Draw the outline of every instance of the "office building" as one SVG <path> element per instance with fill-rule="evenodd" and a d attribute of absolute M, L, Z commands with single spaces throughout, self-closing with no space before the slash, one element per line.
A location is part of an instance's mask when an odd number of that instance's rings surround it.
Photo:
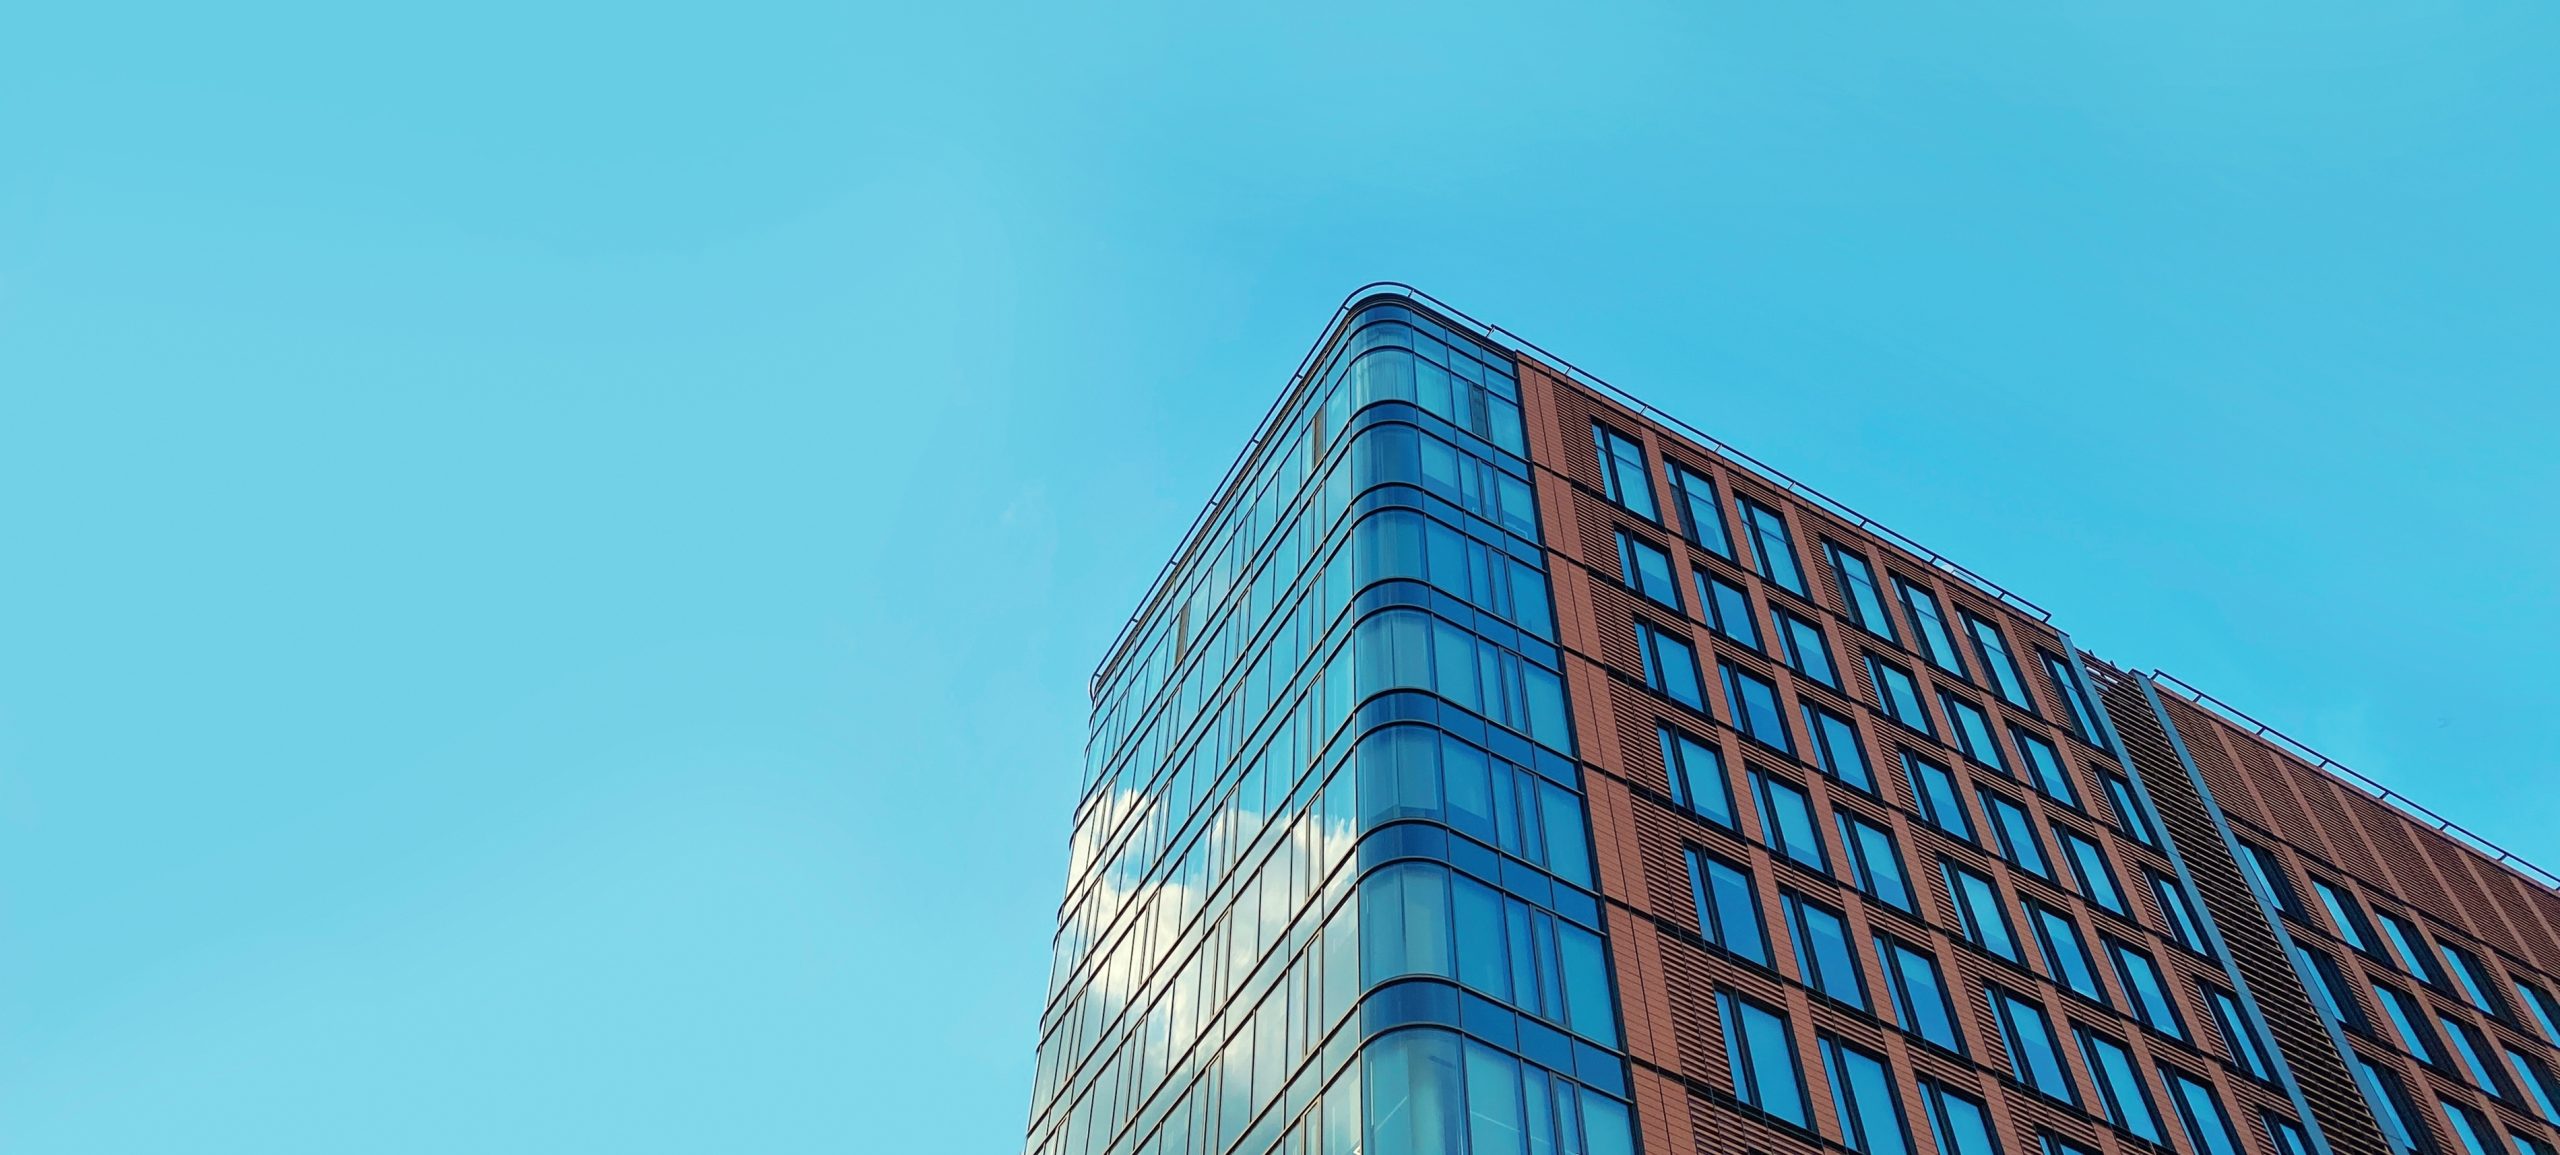
<path fill-rule="evenodd" d="M 1524 343 L 1400 286 L 1355 293 L 1310 352 L 1092 679 L 1093 722 L 1041 1031 L 1028 1137 L 1029 1155 L 1659 1155 L 1830 1152 L 1880 1155 L 2554 1155 L 2560 1107 L 2560 898 L 2550 877 L 2176 680 L 2100 660 L 2032 603 Z"/>

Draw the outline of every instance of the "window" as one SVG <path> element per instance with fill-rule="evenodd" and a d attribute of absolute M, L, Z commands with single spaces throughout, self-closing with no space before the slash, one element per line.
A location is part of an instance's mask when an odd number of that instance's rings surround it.
<path fill-rule="evenodd" d="M 2252 1026 L 2233 994 L 2206 985 L 2203 989 L 2206 1001 L 2233 1065 L 2249 1076 L 2262 1082 L 2273 1081 L 2273 1072 L 2262 1040 Z"/>
<path fill-rule="evenodd" d="M 2081 1027 L 2077 1033 L 2083 1056 L 2095 1080 L 2104 1112 L 2109 1121 L 2119 1128 L 2155 1144 L 2165 1144 L 2165 1139 L 2140 1074 L 2129 1053 L 2121 1043 Z"/>
<path fill-rule="evenodd" d="M 1787 732 L 1775 685 L 1767 680 L 1727 663 L 1722 663 L 1721 668 L 1736 729 L 1753 740 L 1783 752 L 1791 752 L 1791 741 Z"/>
<path fill-rule="evenodd" d="M 1861 1155 L 1910 1155 L 1909 1140 L 1900 1109 L 1897 1089 L 1882 1060 L 1826 1036 L 1819 1041 L 1844 1146 Z"/>
<path fill-rule="evenodd" d="M 2354 1063 L 2357 1080 L 2380 1127 L 2394 1151 L 2408 1155 L 2428 1150 L 2402 1084 L 2394 1073 L 2378 1066 L 2358 1055 Z"/>
<path fill-rule="evenodd" d="M 1961 1037 L 1958 1031 L 1953 998 L 1931 954 L 1881 934 L 1876 939 L 1877 952 L 1897 1023 L 1926 1041 L 1951 1052 L 1962 1053 Z"/>
<path fill-rule="evenodd" d="M 2007 770 L 1987 716 L 1979 707 L 1951 693 L 1940 691 L 1939 698 L 1951 724 L 1957 746 L 1968 759 L 2006 774 Z"/>
<path fill-rule="evenodd" d="M 2430 985 L 2441 985 L 2433 966 L 2425 938 L 2415 925 L 2403 918 L 2388 911 L 2376 910 L 2376 915 L 2397 962 L 2406 973 Z"/>
<path fill-rule="evenodd" d="M 2493 1018 L 2505 1019 L 2504 1009 L 2495 1000 L 2492 974 L 2476 955 L 2450 942 L 2440 944 L 2446 967 L 2456 987 L 2474 1008 Z"/>
<path fill-rule="evenodd" d="M 2315 1155 L 2305 1134 L 2296 1123 L 2272 1114 L 2265 1114 L 2262 1118 L 2273 1144 L 2274 1155 Z"/>
<path fill-rule="evenodd" d="M 1994 687 L 2003 699 L 2013 705 L 2033 713 L 2034 705 L 2026 691 L 2024 681 L 2000 631 L 1993 623 L 1968 611 L 1959 611 L 1967 631 L 1974 643 L 1976 655 L 1980 658 Z"/>
<path fill-rule="evenodd" d="M 2560 1127 L 2560 1106 L 2555 1106 L 2555 1096 L 2547 1070 L 2537 1061 L 2511 1047 L 2505 1047 L 2504 1051 L 2519 1087 L 2541 1117 L 2548 1122 Z"/>
<path fill-rule="evenodd" d="M 1681 609 L 1670 559 L 1665 552 L 1619 529 L 1617 541 L 1625 583 L 1643 596 L 1677 612 Z"/>
<path fill-rule="evenodd" d="M 2110 802 L 2115 811 L 2117 827 L 2141 845 L 2158 847 L 2157 838 L 2135 794 L 2130 780 L 2114 774 L 2103 775 Z"/>
<path fill-rule="evenodd" d="M 1809 1125 L 1799 1067 L 1785 1015 L 1728 992 L 1720 992 L 1718 997 L 1734 1092 L 1738 1101 L 1801 1127 Z"/>
<path fill-rule="evenodd" d="M 1607 498 L 1647 521 L 1659 522 L 1643 450 L 1635 440 L 1595 423 L 1593 435 Z"/>
<path fill-rule="evenodd" d="M 1810 704 L 1804 704 L 1801 711 L 1814 748 L 1819 768 L 1836 780 L 1868 794 L 1879 794 L 1862 743 L 1852 722 L 1830 711 Z"/>
<path fill-rule="evenodd" d="M 1646 683 L 1652 689 L 1703 714 L 1707 712 L 1695 655 L 1689 644 L 1638 618 L 1635 629 L 1643 658 Z"/>
<path fill-rule="evenodd" d="M 1896 576 L 1894 583 L 1907 612 L 1914 623 L 1920 650 L 1934 665 L 1960 679 L 1967 677 L 1951 633 L 1936 599 L 1927 589 Z"/>
<path fill-rule="evenodd" d="M 2060 656 L 2038 650 L 2058 693 L 2074 736 L 2090 745 L 2103 747 L 2104 743 L 2097 727 L 2096 715 L 2072 666 Z"/>
<path fill-rule="evenodd" d="M 2521 980 L 2515 980 L 2513 987 L 2519 1002 L 2547 1041 L 2560 1047 L 2560 1007 L 2556 1007 L 2550 995 L 2544 989 Z"/>
<path fill-rule="evenodd" d="M 2440 1099 L 2440 1105 L 2456 1139 L 2462 1155 L 2507 1155 L 2495 1139 L 2496 1133 L 2477 1114 L 2449 1099 Z"/>
<path fill-rule="evenodd" d="M 2462 1071 L 2475 1088 L 2494 1098 L 2506 1098 L 2509 1093 L 2487 1060 L 2487 1042 L 2474 1027 L 2449 1015 L 2439 1013 L 2436 1020 L 2444 1030 L 2443 1038 Z"/>
<path fill-rule="evenodd" d="M 2325 954 L 2297 943 L 2294 947 L 2296 961 L 2309 979 L 2305 984 L 2307 992 L 2317 1008 L 2334 1021 L 2347 1028 L 2362 1031 L 2365 1023 L 2360 1004 L 2355 999 L 2335 961 Z"/>
<path fill-rule="evenodd" d="M 2102 848 L 2093 840 L 2057 822 L 2052 828 L 2072 867 L 2080 892 L 2098 906 L 2120 916 L 2131 916 Z"/>
<path fill-rule="evenodd" d="M 1999 1155 L 1999 1148 L 1985 1108 L 1981 1102 L 1946 1088 L 1933 1080 L 1924 1080 L 1921 1085 L 1924 1099 L 1931 1116 L 1932 1129 L 1936 1137 L 1937 1155 Z"/>
<path fill-rule="evenodd" d="M 1666 460 L 1666 468 L 1678 499 L 1681 516 L 1681 532 L 1690 543 L 1730 558 L 1732 550 L 1719 510 L 1713 485 L 1706 477 Z"/>
<path fill-rule="evenodd" d="M 2100 1004 L 2108 1003 L 2104 990 L 2097 980 L 2091 959 L 2077 926 L 2067 915 L 2031 901 L 2026 904 L 2029 923 L 2049 974 L 2073 991 Z"/>
<path fill-rule="evenodd" d="M 1790 859 L 1812 870 L 1827 873 L 1827 862 L 1809 798 L 1802 789 L 1788 783 L 1755 772 L 1752 776 L 1760 799 L 1764 842 Z"/>
<path fill-rule="evenodd" d="M 1852 611 L 1851 616 L 1862 628 L 1889 641 L 1897 639 L 1890 613 L 1886 609 L 1871 567 L 1863 556 L 1845 546 L 1827 540 L 1823 543 L 1844 602 Z"/>
<path fill-rule="evenodd" d="M 1916 682 L 1908 672 L 1876 656 L 1868 655 L 1867 662 L 1874 683 L 1879 705 L 1886 715 L 1902 725 L 1925 735 L 1935 735 L 1920 698 Z"/>
<path fill-rule="evenodd" d="M 2035 786 L 2049 798 L 2075 810 L 2081 807 L 2076 792 L 2062 759 L 2051 744 L 2013 724 L 2009 732 Z"/>
<path fill-rule="evenodd" d="M 2186 901 L 2183 889 L 2173 880 L 2162 874 L 2145 869 L 2145 873 L 2171 938 L 2183 948 L 2199 954 L 2206 953 L 2205 941 L 2202 931 Z"/>
<path fill-rule="evenodd" d="M 2094 1155 L 2094 1153 L 2079 1145 L 2068 1141 L 2050 1132 L 2042 1132 L 2039 1137 L 2040 1155 Z"/>
<path fill-rule="evenodd" d="M 2261 893 L 2267 897 L 2281 913 L 2296 919 L 2303 919 L 2301 903 L 2280 860 L 2270 850 L 2245 841 L 2240 841 L 2241 864 L 2249 873 Z"/>
<path fill-rule="evenodd" d="M 2040 1092 L 2067 1103 L 2077 1102 L 2055 1037 L 2041 1006 L 1994 986 L 1985 989 L 1995 1020 L 2002 1033 L 2012 1076 Z"/>
<path fill-rule="evenodd" d="M 2396 989 L 2376 982 L 2371 988 L 2405 1051 L 2422 1062 L 2431 1065 L 2438 1065 L 2441 1061 L 2432 1033 L 2427 1028 L 2423 1010 L 2411 997 Z"/>
<path fill-rule="evenodd" d="M 1762 577 L 1800 596 L 1810 596 L 1799 568 L 1786 521 L 1777 510 L 1746 497 L 1737 496 L 1737 503 L 1746 534 L 1751 543 Z"/>
<path fill-rule="evenodd" d="M 1821 684 L 1837 690 L 1839 684 L 1823 634 L 1817 626 L 1783 609 L 1774 609 L 1773 613 L 1788 663 L 1796 672 Z"/>
<path fill-rule="evenodd" d="M 1904 912 L 1917 912 L 1891 831 L 1854 815 L 1842 811 L 1836 815 L 1846 852 L 1853 870 L 1853 882 L 1863 892 Z"/>
<path fill-rule="evenodd" d="M 2353 949 L 2366 954 L 2375 953 L 2374 935 L 2354 900 L 2334 886 L 2318 878 L 2312 878 L 2312 885 L 2343 941 Z"/>
<path fill-rule="evenodd" d="M 1731 829 L 1736 825 L 1729 789 L 1721 758 L 1713 748 L 1669 727 L 1660 727 L 1658 732 L 1670 787 L 1675 803 L 1718 825 Z"/>
<path fill-rule="evenodd" d="M 1781 898 L 1792 940 L 1799 973 L 1805 985 L 1862 1010 L 1868 1008 L 1863 984 L 1851 947 L 1846 925 L 1840 913 L 1787 892 Z"/>
<path fill-rule="evenodd" d="M 2177 1110 L 2184 1128 L 2197 1155 L 2242 1155 L 2237 1135 L 2219 1099 L 2206 1084 L 2172 1067 L 2164 1066 L 2161 1071 L 2171 1099 Z"/>
<path fill-rule="evenodd" d="M 2522 1130 L 2510 1130 L 2509 1135 L 2514 1142 L 2515 1155 L 2555 1155 L 2554 1148 L 2548 1143 Z"/>
<path fill-rule="evenodd" d="M 1942 861 L 1942 867 L 1957 909 L 1962 931 L 1970 941 L 2000 957 L 2024 965 L 2017 943 L 1994 884 L 1988 878 L 1947 861 Z"/>
<path fill-rule="evenodd" d="M 1979 793 L 2002 854 L 2011 864 L 2039 877 L 2049 879 L 2053 877 L 2031 820 L 2025 810 L 2016 803 L 1990 789 L 1981 789 Z"/>
<path fill-rule="evenodd" d="M 2175 1007 L 2166 978 L 2150 955 L 2109 937 L 2105 942 L 2113 967 L 2135 1010 L 2137 1018 L 2151 1029 L 2174 1039 L 2185 1040 L 2186 1034 L 2181 1017 Z"/>
<path fill-rule="evenodd" d="M 1760 647 L 1749 596 L 1741 587 L 1701 570 L 1693 570 L 1693 580 L 1704 617 L 1712 630 L 1756 652 Z"/>
<path fill-rule="evenodd" d="M 1688 868 L 1702 936 L 1730 953 L 1767 967 L 1771 961 L 1761 922 L 1757 899 L 1750 876 L 1741 869 L 1692 849 L 1688 853 Z"/>
<path fill-rule="evenodd" d="M 1917 800 L 1925 817 L 1943 832 L 1966 842 L 1974 842 L 1973 830 L 1951 774 L 1947 769 L 1905 750 L 1903 761 Z"/>

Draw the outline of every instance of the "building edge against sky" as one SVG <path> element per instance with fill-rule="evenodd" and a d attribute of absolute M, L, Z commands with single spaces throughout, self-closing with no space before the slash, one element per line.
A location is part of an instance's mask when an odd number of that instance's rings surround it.
<path fill-rule="evenodd" d="M 1834 1150 L 1873 1155 L 2553 1155 L 2560 1118 L 2560 899 L 2550 877 L 2166 676 L 2135 673 L 2077 649 L 2040 608 L 1537 349 L 1403 286 L 1374 285 L 1345 301 L 1093 677 L 1094 719 L 1039 1046 L 1026 1150 L 1034 1155 L 1557 1153 Z"/>

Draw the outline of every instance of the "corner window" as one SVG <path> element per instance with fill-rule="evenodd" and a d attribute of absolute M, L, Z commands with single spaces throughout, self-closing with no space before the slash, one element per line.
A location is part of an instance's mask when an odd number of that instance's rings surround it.
<path fill-rule="evenodd" d="M 1653 690 L 1702 714 L 1707 713 L 1696 657 L 1689 644 L 1638 618 L 1634 626 L 1643 661 L 1646 684 Z"/>
<path fill-rule="evenodd" d="M 1732 558 L 1732 548 L 1721 518 L 1713 485 L 1706 477 L 1666 460 L 1666 469 L 1677 497 L 1681 518 L 1681 532 L 1691 544 L 1728 558 Z"/>
<path fill-rule="evenodd" d="M 1627 585 L 1643 596 L 1676 612 L 1681 609 L 1670 559 L 1666 553 L 1620 529 L 1616 535 L 1624 579 Z"/>
<path fill-rule="evenodd" d="M 1848 547 L 1826 540 L 1823 545 L 1844 602 L 1850 608 L 1852 617 L 1862 628 L 1889 641 L 1896 641 L 1896 632 L 1890 615 L 1886 609 L 1872 569 L 1864 557 Z"/>
<path fill-rule="evenodd" d="M 1800 596 L 1810 596 L 1799 567 L 1789 531 L 1783 515 L 1773 508 L 1746 497 L 1737 496 L 1737 505 L 1762 577 Z"/>
<path fill-rule="evenodd" d="M 1659 518 L 1651 489 L 1644 451 L 1638 442 L 1605 426 L 1594 423 L 1593 436 L 1607 499 L 1648 521 L 1659 523 Z"/>

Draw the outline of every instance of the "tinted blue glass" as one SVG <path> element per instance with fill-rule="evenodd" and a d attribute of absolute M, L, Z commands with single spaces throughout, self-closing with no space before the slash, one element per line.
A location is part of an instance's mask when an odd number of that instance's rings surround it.
<path fill-rule="evenodd" d="M 1815 749 L 1817 765 L 1835 779 L 1870 794 L 1878 792 L 1863 746 L 1854 726 L 1849 720 L 1822 708 L 1807 704 L 1802 707 L 1802 713 Z"/>
<path fill-rule="evenodd" d="M 1721 518 L 1712 484 L 1704 477 L 1673 463 L 1665 462 L 1675 491 L 1679 494 L 1682 517 L 1682 531 L 1690 542 L 1728 558 L 1732 556 L 1732 549 Z"/>
<path fill-rule="evenodd" d="M 1755 774 L 1762 803 L 1762 831 L 1766 844 L 1784 853 L 1788 858 L 1817 871 L 1827 871 L 1827 862 L 1809 798 L 1802 790 L 1788 783 Z"/>
<path fill-rule="evenodd" d="M 1973 829 L 1950 772 L 1934 763 L 1905 751 L 1903 761 L 1924 816 L 1942 831 L 1967 842 L 1974 841 Z"/>
<path fill-rule="evenodd" d="M 2173 1038 L 2185 1039 L 2182 1021 L 2170 997 L 2166 981 L 2151 957 L 2123 943 L 2108 939 L 2107 946 L 2115 967 L 2139 1018 L 2149 1027 Z"/>
<path fill-rule="evenodd" d="M 2441 1012 L 2437 1022 L 2445 1029 L 2443 1037 L 2463 1071 L 2474 1087 L 2493 1097 L 2504 1097 L 2504 1090 L 2485 1057 L 2486 1043 L 2471 1026 Z"/>
<path fill-rule="evenodd" d="M 1821 1045 L 1837 1119 L 1846 1147 L 1863 1155 L 1909 1155 L 1909 1143 L 1899 1108 L 1898 1093 L 1881 1059 L 1826 1037 Z"/>
<path fill-rule="evenodd" d="M 2146 870 L 2153 893 L 2165 920 L 2171 939 L 2188 950 L 2202 954 L 2205 949 L 2203 935 L 2186 902 L 2183 890 L 2177 883 L 2164 875 Z"/>
<path fill-rule="evenodd" d="M 1607 497 L 1633 513 L 1650 521 L 1659 521 L 1649 481 L 1649 474 L 1641 446 L 1634 440 L 1596 423 L 1592 428 Z"/>
<path fill-rule="evenodd" d="M 1729 787 L 1720 756 L 1715 750 L 1682 733 L 1665 727 L 1658 732 L 1674 799 L 1681 805 L 1719 825 L 1732 828 L 1735 822 Z"/>
<path fill-rule="evenodd" d="M 1826 541 L 1824 546 L 1840 586 L 1844 602 L 1850 607 L 1853 617 L 1861 627 L 1890 641 L 1897 638 L 1892 619 L 1886 609 L 1872 570 L 1865 558 L 1854 551 L 1835 543 Z"/>
<path fill-rule="evenodd" d="M 2004 700 L 2023 709 L 2033 711 L 2033 705 L 2014 659 L 1997 627 L 1987 620 L 1967 612 L 1962 615 L 1985 667 L 1990 673 L 1994 686 Z"/>
<path fill-rule="evenodd" d="M 1782 751 L 1791 751 L 1792 747 L 1774 683 L 1726 663 L 1722 668 L 1735 728 L 1754 740 Z"/>
<path fill-rule="evenodd" d="M 1680 603 L 1669 557 L 1663 551 L 1620 530 L 1617 536 L 1624 579 L 1628 585 L 1642 595 L 1675 611 L 1680 610 Z"/>
<path fill-rule="evenodd" d="M 1671 698 L 1702 713 L 1706 711 L 1695 655 L 1686 642 L 1676 639 L 1639 619 L 1635 627 L 1644 658 L 1647 685 Z"/>
<path fill-rule="evenodd" d="M 1870 655 L 1868 665 L 1873 678 L 1880 708 L 1896 722 L 1924 734 L 1934 733 L 1918 691 L 1917 685 L 1910 674 L 1888 662 Z"/>
<path fill-rule="evenodd" d="M 2477 957 L 2449 942 L 2441 944 L 2447 972 L 2453 979 L 2457 988 L 2475 1008 L 2493 1017 L 2501 1017 L 2502 1013 L 2491 992 L 2494 988 L 2486 970 Z"/>
<path fill-rule="evenodd" d="M 1846 812 L 1837 815 L 1845 847 L 1853 865 L 1854 882 L 1861 890 L 1894 907 L 1909 912 L 1915 908 L 1898 850 L 1890 831 Z"/>
<path fill-rule="evenodd" d="M 1931 1108 L 1939 1155 L 2000 1155 L 1985 1107 L 1979 1102 L 1930 1082 L 1923 1085 Z"/>
<path fill-rule="evenodd" d="M 2507 1155 L 2499 1147 L 2493 1137 L 2495 1133 L 2470 1110 L 2447 1099 L 2439 1102 L 2460 1150 L 2458 1155 Z"/>
<path fill-rule="evenodd" d="M 1783 517 L 1778 511 L 1747 498 L 1738 497 L 1737 501 L 1746 531 L 1750 538 L 1761 576 L 1799 595 L 1810 596 L 1798 566 L 1789 530 Z"/>
<path fill-rule="evenodd" d="M 1958 748 L 1972 761 L 2006 773 L 2006 768 L 1988 718 L 1978 707 L 1958 696 L 1941 692 L 1940 700 L 1950 720 Z"/>
<path fill-rule="evenodd" d="M 1895 585 L 1914 623 L 1922 651 L 1932 664 L 1962 679 L 1966 673 L 1952 635 L 1936 597 L 1924 588 L 1896 576 Z"/>
<path fill-rule="evenodd" d="M 1849 943 L 1846 925 L 1838 913 L 1790 894 L 1783 897 L 1800 977 L 1811 987 L 1863 1010 L 1866 1004 L 1863 986 Z"/>
<path fill-rule="evenodd" d="M 2555 1105 L 2555 1098 L 2545 1069 L 2538 1062 L 2513 1048 L 2507 1046 L 2505 1053 L 2518 1085 L 2524 1092 L 2538 1113 L 2548 1122 L 2560 1127 L 2560 1105 Z"/>
<path fill-rule="evenodd" d="M 1987 992 L 1997 1020 L 2001 1026 L 2013 1076 L 2041 1092 L 2067 1102 L 2076 1101 L 2055 1037 L 2040 1006 L 1995 988 Z"/>
<path fill-rule="evenodd" d="M 2065 660 L 2050 653 L 2038 651 L 2061 697 L 2067 718 L 2075 737 L 2092 745 L 2105 745 L 2096 727 L 2095 713 L 2075 672 Z"/>
<path fill-rule="evenodd" d="M 1718 996 L 1736 1099 L 1800 1126 L 1809 1124 L 1791 1035 L 1783 1015 L 1729 993 Z"/>
<path fill-rule="evenodd" d="M 2039 790 L 2056 801 L 2076 809 L 2080 804 L 2070 777 L 2058 753 L 2052 745 L 2016 726 L 2011 726 L 2010 732 L 2032 779 Z"/>
<path fill-rule="evenodd" d="M 1995 887 L 1989 879 L 1949 862 L 1943 865 L 1966 935 L 1979 946 L 2013 962 L 2023 962 L 2018 946 Z"/>
<path fill-rule="evenodd" d="M 2264 1081 L 2272 1078 L 2272 1073 L 2261 1041 L 2242 1011 L 2235 997 L 2227 992 L 2206 986 L 2207 1000 L 2218 1030 L 2235 1065 L 2252 1077 Z"/>
<path fill-rule="evenodd" d="M 1893 997 L 1896 1017 L 1900 1024 L 1934 1044 L 1951 1051 L 1962 1052 L 1961 1039 L 1956 1026 L 1953 999 L 1932 955 L 1882 935 L 1876 939 L 1879 958 Z"/>
<path fill-rule="evenodd" d="M 1700 570 L 1693 570 L 1693 578 L 1704 613 L 1711 627 L 1721 634 L 1753 650 L 1760 648 L 1749 596 L 1741 587 Z"/>
<path fill-rule="evenodd" d="M 1736 955 L 1766 965 L 1771 962 L 1751 880 L 1741 869 L 1693 850 L 1688 852 L 1688 865 L 1702 936 Z"/>
<path fill-rule="evenodd" d="M 2129 915 L 2122 893 L 2102 849 L 2096 842 L 2056 822 L 2053 828 L 2070 861 L 2081 892 L 2102 908 L 2120 915 Z"/>
<path fill-rule="evenodd" d="M 2083 1055 L 2097 1084 L 2102 1104 L 2110 1121 L 2128 1132 L 2155 1143 L 2166 1142 L 2140 1076 L 2128 1052 L 2113 1040 L 2082 1030 L 2079 1034 Z"/>
<path fill-rule="evenodd" d="M 1819 683 L 1836 688 L 1838 684 L 1825 639 L 1817 626 L 1783 609 L 1773 612 L 1779 625 L 1789 664 L 1799 673 Z"/>
<path fill-rule="evenodd" d="M 2039 904 L 2029 903 L 2028 909 L 2040 951 L 2045 959 L 2047 972 L 2075 992 L 2102 1003 L 2107 1002 L 2103 988 L 2097 982 L 2086 947 L 2076 924 L 2065 915 Z"/>
<path fill-rule="evenodd" d="M 2051 872 L 2031 820 L 2022 806 L 1988 789 L 1980 792 L 1987 814 L 1990 818 L 2003 854 L 2012 864 L 2040 877 L 2051 878 Z"/>

